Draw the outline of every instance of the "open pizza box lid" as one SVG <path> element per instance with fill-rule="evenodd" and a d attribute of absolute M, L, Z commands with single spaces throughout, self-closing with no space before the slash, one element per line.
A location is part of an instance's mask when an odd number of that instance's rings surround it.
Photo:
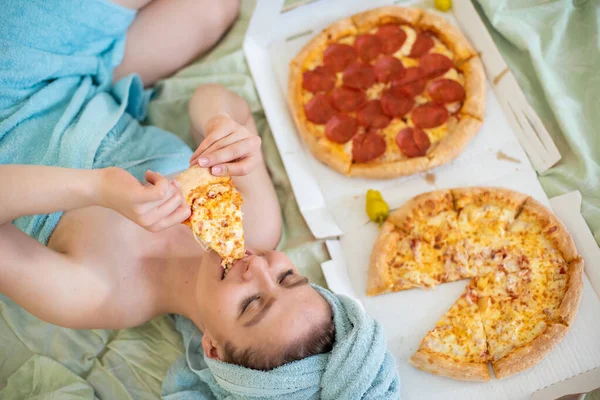
<path fill-rule="evenodd" d="M 276 142 L 302 214 L 316 238 L 326 238 L 331 259 L 322 265 L 328 284 L 333 291 L 353 297 L 384 326 L 388 340 L 388 347 L 396 357 L 404 399 L 479 398 L 485 393 L 486 399 L 551 399 L 567 394 L 588 391 L 600 385 L 600 272 L 594 262 L 600 259 L 600 251 L 579 211 L 582 197 L 576 192 L 549 200 L 537 179 L 536 171 L 543 172 L 560 160 L 560 154 L 535 113 L 530 107 L 473 6 L 469 0 L 455 0 L 452 13 L 442 15 L 461 28 L 481 55 L 488 79 L 486 115 L 482 129 L 461 155 L 451 163 L 424 174 L 388 180 L 368 180 L 344 177 L 318 162 L 304 146 L 297 132 L 286 102 L 289 62 L 307 42 L 323 28 L 339 19 L 365 10 L 395 3 L 430 8 L 427 1 L 357 0 L 286 0 L 283 12 L 280 1 L 258 0 L 244 43 L 244 50 Z M 584 257 L 587 275 L 585 279 L 581 303 L 575 322 L 566 338 L 537 366 L 513 377 L 482 383 L 461 382 L 419 371 L 408 364 L 408 359 L 417 349 L 421 340 L 464 290 L 465 281 L 441 285 L 432 290 L 413 290 L 370 298 L 365 296 L 369 255 L 378 233 L 377 226 L 369 221 L 364 210 L 365 194 L 368 189 L 378 189 L 393 210 L 419 193 L 444 188 L 485 185 L 507 187 L 530 195 L 553 209 L 574 236 L 579 252 Z"/>

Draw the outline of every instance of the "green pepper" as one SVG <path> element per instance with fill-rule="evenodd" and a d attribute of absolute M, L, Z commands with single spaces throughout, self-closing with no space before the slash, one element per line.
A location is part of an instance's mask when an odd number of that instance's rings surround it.
<path fill-rule="evenodd" d="M 387 204 L 383 198 L 380 192 L 375 190 L 369 189 L 366 195 L 366 212 L 370 220 L 377 223 L 381 226 L 381 225 L 387 218 L 389 213 L 389 209 Z"/>

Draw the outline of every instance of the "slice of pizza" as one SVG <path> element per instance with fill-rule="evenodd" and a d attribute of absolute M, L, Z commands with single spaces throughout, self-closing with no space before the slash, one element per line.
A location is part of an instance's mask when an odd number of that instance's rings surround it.
<path fill-rule="evenodd" d="M 442 252 L 441 265 L 444 274 L 438 277 L 439 282 L 449 282 L 474 276 L 475 272 L 469 266 L 464 238 L 457 225 L 457 213 L 454 208 L 453 198 L 450 190 L 438 190 L 416 196 L 391 214 L 388 220 L 402 231 L 436 250 Z"/>
<path fill-rule="evenodd" d="M 475 278 L 479 309 L 486 334 L 492 364 L 496 378 L 500 379 L 515 374 L 531 367 L 543 359 L 567 333 L 577 308 L 580 296 L 582 261 L 577 259 L 568 264 L 564 261 L 560 262 L 550 262 L 537 258 L 523 263 L 518 270 L 513 271 L 501 268 L 488 275 Z"/>
<path fill-rule="evenodd" d="M 443 317 L 439 321 L 433 329 L 424 337 L 418 350 L 409 360 L 412 365 L 427 372 L 456 379 L 470 381 L 487 381 L 491 378 L 488 369 L 488 352 L 483 324 L 478 309 L 477 298 L 472 281 L 462 295 Z"/>
<path fill-rule="evenodd" d="M 469 265 L 480 274 L 485 274 L 493 270 L 503 262 L 503 252 L 509 244 L 506 233 L 520 211 L 528 196 L 508 189 L 479 187 L 469 187 L 467 188 L 452 189 L 452 194 L 458 215 L 457 220 L 458 229 L 465 240 L 466 249 L 469 256 Z"/>
<path fill-rule="evenodd" d="M 237 259 L 244 257 L 245 249 L 241 206 L 243 201 L 240 193 L 236 190 L 231 177 L 217 177 L 212 175 L 208 168 L 202 168 L 194 166 L 175 177 L 185 198 L 190 205 L 192 210 L 191 216 L 183 223 L 190 226 L 196 239 L 214 250 L 222 259 L 222 265 L 226 269 Z"/>

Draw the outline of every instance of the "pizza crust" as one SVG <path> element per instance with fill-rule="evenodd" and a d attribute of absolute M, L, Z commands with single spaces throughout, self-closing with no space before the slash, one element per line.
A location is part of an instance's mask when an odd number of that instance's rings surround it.
<path fill-rule="evenodd" d="M 459 64 L 469 59 L 477 54 L 471 45 L 460 31 L 459 29 L 442 17 L 429 12 L 423 12 L 420 20 L 418 21 L 417 25 L 421 30 L 430 31 L 437 35 L 440 40 L 457 56 L 455 61 Z"/>
<path fill-rule="evenodd" d="M 457 212 L 466 206 L 471 204 L 478 206 L 482 206 L 489 203 L 502 207 L 511 208 L 515 210 L 516 215 L 530 196 L 509 189 L 496 187 L 467 187 L 451 189 Z"/>
<path fill-rule="evenodd" d="M 568 326 L 571 326 L 578 309 L 583 287 L 583 282 L 582 278 L 584 262 L 582 258 L 579 257 L 569 263 L 567 289 L 560 306 L 559 310 L 559 315 L 562 320 L 562 322 Z"/>
<path fill-rule="evenodd" d="M 351 164 L 348 175 L 353 177 L 357 177 L 377 179 L 388 179 L 410 175 L 431 169 L 430 161 L 428 157 L 418 157 L 414 158 L 408 158 L 393 162 L 378 163 L 374 162 L 362 164 Z"/>
<path fill-rule="evenodd" d="M 463 74 L 464 78 L 465 100 L 461 109 L 461 113 L 469 115 L 479 120 L 483 120 L 485 115 L 486 93 L 486 81 L 483 66 L 479 57 L 473 57 L 462 64 L 459 69 Z"/>
<path fill-rule="evenodd" d="M 525 345 L 516 349 L 492 365 L 496 379 L 502 379 L 528 369 L 542 360 L 564 337 L 570 328 L 561 324 L 554 324 L 549 326 L 546 330 L 532 341 Z"/>
<path fill-rule="evenodd" d="M 394 285 L 390 278 L 390 259 L 395 253 L 396 243 L 399 241 L 400 237 L 392 223 L 386 221 L 382 227 L 371 254 L 368 275 L 368 280 L 367 295 L 370 296 L 380 295 L 391 291 Z"/>
<path fill-rule="evenodd" d="M 187 202 L 191 207 L 198 196 L 204 191 L 201 189 L 213 184 L 224 183 L 231 181 L 231 177 L 225 176 L 216 176 L 212 175 L 209 168 L 202 168 L 197 165 L 195 165 L 176 176 L 175 179 L 179 185 L 181 191 Z M 191 222 L 192 214 L 186 220 L 181 223 L 191 228 Z"/>
<path fill-rule="evenodd" d="M 482 124 L 482 121 L 467 115 L 462 115 L 459 120 L 454 129 L 437 144 L 427 155 L 430 160 L 429 164 L 431 168 L 436 167 L 449 162 L 453 160 L 459 156 L 472 139 L 478 132 Z"/>
<path fill-rule="evenodd" d="M 392 23 L 402 23 L 416 25 L 423 11 L 415 8 L 407 8 L 395 6 L 388 6 L 366 11 L 355 15 L 351 17 L 356 27 L 360 33 L 366 32 L 375 27 L 380 25 Z"/>
<path fill-rule="evenodd" d="M 540 222 L 545 235 L 561 253 L 567 264 L 579 256 L 573 240 L 566 228 L 558 218 L 546 207 L 533 198 L 529 197 L 524 206 L 521 215 L 529 215 L 533 217 L 535 221 Z"/>
<path fill-rule="evenodd" d="M 421 194 L 408 201 L 399 208 L 390 214 L 387 221 L 391 223 L 398 228 L 410 234 L 416 218 L 425 219 L 445 211 L 454 211 L 452 200 L 452 196 L 450 190 L 438 190 Z"/>
<path fill-rule="evenodd" d="M 409 363 L 415 367 L 434 374 L 464 381 L 490 381 L 490 376 L 487 363 L 461 362 L 440 354 L 433 353 L 419 349 L 413 356 L 409 358 Z"/>

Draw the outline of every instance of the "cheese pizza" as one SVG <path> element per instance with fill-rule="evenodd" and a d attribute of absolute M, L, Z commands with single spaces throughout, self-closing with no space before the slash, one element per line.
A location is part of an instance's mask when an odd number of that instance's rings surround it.
<path fill-rule="evenodd" d="M 432 373 L 463 380 L 490 380 L 487 365 L 491 363 L 496 378 L 503 378 L 530 368 L 541 360 L 566 334 L 573 322 L 581 296 L 583 263 L 568 232 L 559 220 L 545 207 L 527 195 L 501 188 L 460 188 L 430 192 L 417 196 L 392 213 L 382 227 L 371 256 L 367 294 L 371 296 L 418 287 L 432 287 L 438 284 L 470 278 L 466 291 L 425 337 L 410 361 L 416 367 Z"/>
<path fill-rule="evenodd" d="M 458 29 L 441 17 L 420 9 L 388 6 L 361 13 L 334 23 L 310 41 L 290 64 L 288 100 L 296 125 L 304 142 L 318 160 L 345 175 L 372 178 L 389 178 L 421 172 L 443 164 L 457 157 L 480 128 L 485 112 L 485 79 L 482 65 L 475 51 Z"/>
<path fill-rule="evenodd" d="M 185 198 L 192 210 L 191 215 L 184 223 L 191 228 L 196 239 L 214 250 L 222 259 L 222 265 L 226 269 L 236 260 L 244 257 L 245 249 L 241 209 L 242 197 L 233 184 L 231 177 L 217 177 L 212 175 L 208 168 L 202 168 L 194 166 L 175 177 Z"/>

